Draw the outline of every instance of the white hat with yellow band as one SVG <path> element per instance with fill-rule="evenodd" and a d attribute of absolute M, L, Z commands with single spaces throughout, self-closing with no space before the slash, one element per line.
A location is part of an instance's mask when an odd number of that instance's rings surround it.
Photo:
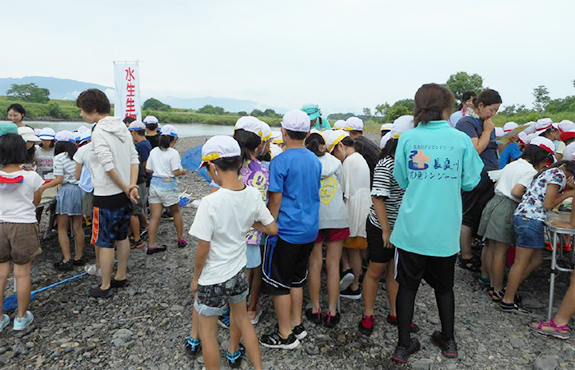
<path fill-rule="evenodd" d="M 211 138 L 203 145 L 201 153 L 202 153 L 202 163 L 199 168 L 205 167 L 206 163 L 217 159 L 226 158 L 241 156 L 241 150 L 239 145 L 237 141 L 231 137 L 227 136 L 219 135 Z"/>
<path fill-rule="evenodd" d="M 271 135 L 272 143 L 277 145 L 280 144 L 284 143 L 283 137 L 281 132 L 279 132 L 275 131 L 277 132 L 272 132 Z"/>
<path fill-rule="evenodd" d="M 395 120 L 392 127 L 390 131 L 391 136 L 393 139 L 397 139 L 406 131 L 414 128 L 414 117 L 411 115 L 405 115 L 400 117 Z"/>
<path fill-rule="evenodd" d="M 271 127 L 265 122 L 261 121 L 262 131 L 262 136 L 261 138 L 263 142 L 265 142 L 271 139 L 272 135 Z"/>
<path fill-rule="evenodd" d="M 363 121 L 360 118 L 356 117 L 349 117 L 346 121 L 346 125 L 343 130 L 352 131 L 363 131 L 364 125 Z"/>
<path fill-rule="evenodd" d="M 263 137 L 262 122 L 258 118 L 251 116 L 243 116 L 238 119 L 234 128 L 236 130 L 242 129 L 246 131 L 251 132 L 257 135 L 261 138 Z"/>
<path fill-rule="evenodd" d="M 326 132 L 325 137 L 327 152 L 331 153 L 337 144 L 343 140 L 344 138 L 349 137 L 349 133 L 343 130 L 334 130 L 336 131 L 332 131 Z"/>

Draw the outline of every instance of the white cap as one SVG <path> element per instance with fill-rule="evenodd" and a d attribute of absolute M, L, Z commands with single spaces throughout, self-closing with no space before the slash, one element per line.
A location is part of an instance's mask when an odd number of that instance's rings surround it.
<path fill-rule="evenodd" d="M 564 132 L 568 131 L 572 131 L 575 130 L 575 123 L 569 120 L 562 120 L 558 125 L 560 131 Z"/>
<path fill-rule="evenodd" d="M 61 142 L 66 141 L 74 143 L 76 142 L 76 134 L 68 130 L 63 130 L 56 133 L 55 138 L 56 142 Z"/>
<path fill-rule="evenodd" d="M 243 116 L 238 119 L 235 125 L 234 130 L 242 129 L 255 134 L 261 138 L 263 136 L 262 129 L 262 122 L 258 118 L 251 116 Z"/>
<path fill-rule="evenodd" d="M 406 131 L 414 128 L 414 117 L 411 115 L 405 115 L 396 119 L 393 124 L 391 131 L 390 131 L 392 138 L 397 139 Z"/>
<path fill-rule="evenodd" d="M 89 128 L 85 126 L 80 126 L 76 131 L 80 133 L 87 132 L 85 131 L 90 131 L 90 128 Z"/>
<path fill-rule="evenodd" d="M 525 144 L 529 144 L 534 138 L 538 137 L 538 134 L 536 133 L 530 133 L 532 134 L 528 134 L 525 141 Z"/>
<path fill-rule="evenodd" d="M 236 140 L 229 136 L 218 135 L 211 138 L 204 144 L 201 151 L 202 157 L 202 164 L 200 168 L 204 166 L 206 162 L 212 161 L 217 159 L 234 157 L 241 156 L 241 150 L 239 145 Z"/>
<path fill-rule="evenodd" d="M 145 130 L 145 124 L 139 120 L 135 120 L 129 124 L 128 129 L 130 131 L 134 131 Z"/>
<path fill-rule="evenodd" d="M 504 132 L 508 132 L 512 131 L 518 127 L 520 126 L 517 123 L 513 122 L 507 122 L 503 127 Z"/>
<path fill-rule="evenodd" d="M 42 129 L 41 129 L 39 135 L 38 133 L 38 137 L 42 140 L 54 140 L 55 138 L 56 133 L 52 128 L 46 127 Z"/>
<path fill-rule="evenodd" d="M 267 141 L 271 139 L 272 133 L 271 128 L 267 123 L 260 120 L 262 128 L 262 137 L 261 137 L 263 142 Z"/>
<path fill-rule="evenodd" d="M 310 125 L 311 125 L 309 116 L 304 112 L 300 110 L 291 110 L 286 113 L 283 117 L 281 124 L 282 127 L 287 130 L 297 132 L 306 132 L 306 133 L 310 131 Z"/>
<path fill-rule="evenodd" d="M 29 127 L 18 127 L 18 134 L 22 137 L 24 141 L 29 142 L 41 142 L 41 139 L 37 137 L 33 129 Z"/>
<path fill-rule="evenodd" d="M 349 133 L 343 130 L 333 130 L 335 131 L 331 131 L 327 132 L 325 140 L 326 142 L 327 153 L 331 153 L 337 144 L 343 140 L 344 138 L 349 136 Z"/>
<path fill-rule="evenodd" d="M 338 129 L 344 129 L 346 125 L 346 121 L 344 120 L 338 120 L 334 123 L 333 128 L 333 129 L 337 130 Z"/>
<path fill-rule="evenodd" d="M 176 128 L 172 125 L 165 125 L 161 128 L 160 135 L 165 136 L 179 137 L 178 136 L 178 134 Z"/>
<path fill-rule="evenodd" d="M 505 133 L 504 129 L 500 127 L 495 127 L 495 133 L 497 138 L 498 138 L 504 135 Z"/>
<path fill-rule="evenodd" d="M 540 119 L 536 122 L 535 127 L 537 133 L 540 134 L 553 127 L 553 122 L 551 118 L 543 118 L 541 119 Z"/>
<path fill-rule="evenodd" d="M 144 124 L 157 124 L 159 123 L 158 119 L 154 116 L 146 116 L 143 121 Z"/>
<path fill-rule="evenodd" d="M 522 142 L 522 143 L 526 145 L 528 142 L 528 134 L 523 131 L 518 134 L 518 140 Z"/>
<path fill-rule="evenodd" d="M 82 143 L 88 140 L 91 140 L 91 133 L 90 131 L 86 131 L 81 134 L 81 136 L 79 142 Z"/>
<path fill-rule="evenodd" d="M 393 125 L 392 123 L 384 123 L 386 124 L 382 124 L 380 131 L 387 131 L 391 130 L 391 129 Z"/>
<path fill-rule="evenodd" d="M 275 144 L 280 144 L 284 142 L 283 137 L 281 132 L 273 131 L 271 134 L 272 143 Z"/>
<path fill-rule="evenodd" d="M 530 145 L 534 145 L 539 147 L 547 151 L 548 152 L 552 155 L 554 155 L 555 151 L 555 145 L 551 140 L 541 136 L 538 136 L 534 138 L 529 142 Z"/>
<path fill-rule="evenodd" d="M 318 134 L 324 138 L 325 141 L 325 137 L 324 132 L 318 130 L 314 128 L 310 130 L 310 135 L 313 134 Z"/>
<path fill-rule="evenodd" d="M 271 157 L 274 158 L 283 152 L 282 148 L 281 148 L 277 145 L 272 143 L 270 146 Z"/>
<path fill-rule="evenodd" d="M 380 149 L 384 149 L 387 143 L 391 138 L 391 132 L 387 132 L 382 138 L 380 141 Z"/>
<path fill-rule="evenodd" d="M 360 118 L 356 117 L 351 117 L 346 120 L 346 125 L 344 129 L 348 131 L 363 131 L 364 124 L 362 120 Z"/>

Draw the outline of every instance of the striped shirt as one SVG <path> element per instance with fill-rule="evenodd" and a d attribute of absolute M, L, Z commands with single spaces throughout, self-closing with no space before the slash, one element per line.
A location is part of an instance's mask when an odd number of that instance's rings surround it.
<path fill-rule="evenodd" d="M 384 198 L 385 209 L 391 229 L 393 229 L 399 210 L 405 190 L 400 187 L 393 176 L 394 164 L 394 159 L 390 155 L 379 161 L 376 166 L 374 172 L 374 176 L 371 193 L 371 197 Z M 378 218 L 375 211 L 374 205 L 372 204 L 369 215 L 369 221 L 376 227 L 381 228 Z"/>
<path fill-rule="evenodd" d="M 72 184 L 77 184 L 80 182 L 75 177 L 76 162 L 70 159 L 67 152 L 63 152 L 55 156 L 53 162 L 54 171 L 53 172 L 54 176 L 63 176 L 63 184 L 69 183 Z"/>

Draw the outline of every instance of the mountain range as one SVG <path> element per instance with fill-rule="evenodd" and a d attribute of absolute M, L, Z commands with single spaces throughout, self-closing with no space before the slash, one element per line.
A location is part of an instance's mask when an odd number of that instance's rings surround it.
<path fill-rule="evenodd" d="M 0 95 L 6 95 L 6 91 L 10 88 L 12 84 L 25 84 L 34 83 L 42 88 L 47 88 L 50 92 L 50 99 L 75 100 L 80 92 L 90 88 L 97 88 L 106 92 L 109 96 L 113 94 L 114 88 L 97 84 L 69 79 L 64 79 L 52 77 L 36 76 L 30 76 L 19 78 L 0 78 Z M 219 106 L 230 112 L 237 112 L 241 111 L 250 112 L 255 109 L 265 110 L 266 109 L 273 109 L 279 113 L 285 113 L 287 110 L 283 108 L 272 107 L 252 101 L 230 98 L 213 97 L 187 98 L 168 96 L 152 96 L 155 98 L 175 108 L 198 109 L 209 104 L 215 106 Z M 141 92 L 142 102 L 151 97 L 145 90 Z"/>

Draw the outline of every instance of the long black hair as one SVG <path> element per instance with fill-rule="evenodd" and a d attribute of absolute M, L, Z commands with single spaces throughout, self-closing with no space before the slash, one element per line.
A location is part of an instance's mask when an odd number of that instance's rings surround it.
<path fill-rule="evenodd" d="M 250 161 L 252 158 L 252 154 L 261 144 L 261 138 L 257 134 L 247 131 L 243 129 L 238 129 L 234 131 L 233 138 L 237 141 L 241 149 L 241 155 L 244 161 Z"/>
<path fill-rule="evenodd" d="M 36 150 L 35 146 L 33 146 L 29 149 L 27 149 L 26 154 L 27 152 L 26 159 L 26 163 L 30 163 L 28 164 L 34 163 L 36 155 Z"/>
<path fill-rule="evenodd" d="M 568 172 L 574 175 L 575 177 L 575 161 L 569 160 L 560 160 L 551 165 L 540 170 L 539 173 L 533 178 L 538 178 L 542 173 L 550 169 L 557 168 L 563 168 Z"/>
<path fill-rule="evenodd" d="M 394 158 L 399 139 L 390 138 L 383 149 L 380 153 L 379 160 L 383 159 L 389 156 L 390 157 Z"/>
<path fill-rule="evenodd" d="M 345 137 L 345 138 L 341 140 L 341 142 L 344 146 L 349 147 L 353 147 L 355 151 L 362 155 L 363 157 L 364 151 L 364 144 L 361 142 L 357 140 L 353 140 L 348 136 Z"/>
<path fill-rule="evenodd" d="M 0 166 L 4 166 L 12 164 L 23 164 L 27 163 L 27 153 L 26 144 L 18 134 L 9 133 L 1 136 L 0 139 Z"/>
<path fill-rule="evenodd" d="M 525 148 L 521 157 L 523 159 L 529 162 L 533 167 L 537 167 L 543 162 L 548 161 L 552 159 L 551 153 L 540 147 L 536 145 L 528 144 Z"/>
<path fill-rule="evenodd" d="M 71 160 L 73 160 L 74 155 L 77 151 L 77 147 L 74 143 L 66 141 L 60 141 L 56 143 L 54 155 L 58 155 L 58 154 L 66 152 Z"/>
<path fill-rule="evenodd" d="M 162 151 L 166 151 L 170 146 L 171 144 L 175 139 L 175 137 L 170 135 L 161 135 L 159 139 L 158 146 Z"/>
<path fill-rule="evenodd" d="M 326 153 L 320 150 L 320 146 L 326 144 L 324 137 L 320 134 L 316 132 L 314 132 L 307 137 L 305 141 L 306 148 L 312 152 L 318 157 L 324 156 Z"/>

